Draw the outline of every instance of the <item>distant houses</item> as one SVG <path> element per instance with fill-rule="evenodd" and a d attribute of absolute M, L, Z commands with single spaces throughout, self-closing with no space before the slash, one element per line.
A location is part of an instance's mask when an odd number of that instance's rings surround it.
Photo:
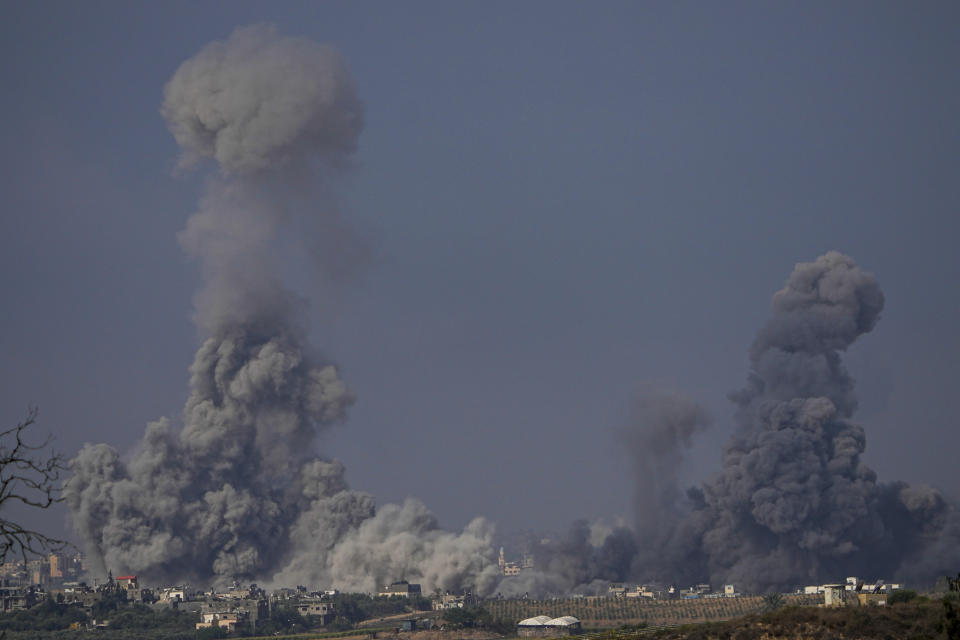
<path fill-rule="evenodd" d="M 854 576 L 849 576 L 844 583 L 840 583 L 805 586 L 801 592 L 807 595 L 820 594 L 824 595 L 823 605 L 829 607 L 856 605 L 885 605 L 889 594 L 904 587 L 898 583 L 888 583 L 881 579 L 870 585 Z"/>
<path fill-rule="evenodd" d="M 461 609 L 478 605 L 479 601 L 477 597 L 468 592 L 461 594 L 455 594 L 448 592 L 449 593 L 436 595 L 431 598 L 432 610 L 439 611 L 454 609 Z"/>
<path fill-rule="evenodd" d="M 520 562 L 511 561 L 507 561 L 505 555 L 503 546 L 499 550 L 498 564 L 499 572 L 506 577 L 519 575 L 523 571 L 534 569 L 534 559 L 532 555 L 524 553 Z"/>
<path fill-rule="evenodd" d="M 385 586 L 378 592 L 377 596 L 390 597 L 397 596 L 409 598 L 422 595 L 421 590 L 421 585 L 416 583 L 410 583 L 404 580 L 402 580 Z"/>

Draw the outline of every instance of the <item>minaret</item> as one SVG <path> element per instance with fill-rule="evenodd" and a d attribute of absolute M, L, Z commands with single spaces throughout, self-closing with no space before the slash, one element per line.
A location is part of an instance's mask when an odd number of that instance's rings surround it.
<path fill-rule="evenodd" d="M 502 546 L 500 547 L 498 564 L 501 575 L 505 572 L 505 566 L 506 564 L 504 552 L 504 548 Z"/>

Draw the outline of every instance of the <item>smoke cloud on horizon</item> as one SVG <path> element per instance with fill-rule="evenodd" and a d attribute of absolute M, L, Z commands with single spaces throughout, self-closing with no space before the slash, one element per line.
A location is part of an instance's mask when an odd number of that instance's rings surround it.
<path fill-rule="evenodd" d="M 149 425 L 140 446 L 126 459 L 107 444 L 86 445 L 72 462 L 73 476 L 64 491 L 75 529 L 83 536 L 99 573 L 133 570 L 151 580 L 223 584 L 235 579 L 372 591 L 382 583 L 406 577 L 428 588 L 452 589 L 492 582 L 497 572 L 491 553 L 492 526 L 478 518 L 459 535 L 440 530 L 434 518 L 418 500 L 376 508 L 373 496 L 348 489 L 342 464 L 315 454 L 316 435 L 343 419 L 354 400 L 337 367 L 308 344 L 300 319 L 307 302 L 284 285 L 275 256 L 289 229 L 321 231 L 326 238 L 306 237 L 298 250 L 312 257 L 319 278 L 340 277 L 343 265 L 357 259 L 357 241 L 322 190 L 350 160 L 362 128 L 363 110 L 346 67 L 333 49 L 299 38 L 281 37 L 273 27 L 260 25 L 236 30 L 226 41 L 212 43 L 180 67 L 166 86 L 162 113 L 182 150 L 179 166 L 186 169 L 205 159 L 215 159 L 221 175 L 210 179 L 198 210 L 179 237 L 184 250 L 200 263 L 205 283 L 195 300 L 196 322 L 205 338 L 190 369 L 190 393 L 179 430 L 165 419 Z M 317 246 L 342 255 L 317 254 Z"/>
<path fill-rule="evenodd" d="M 535 595 L 601 591 L 608 580 L 653 580 L 668 584 L 733 583 L 745 591 L 785 588 L 861 573 L 908 580 L 924 580 L 960 565 L 960 523 L 956 508 L 932 487 L 882 482 L 860 459 L 865 447 L 864 429 L 852 421 L 857 405 L 853 382 L 839 355 L 876 325 L 885 301 L 876 279 L 843 254 L 832 252 L 796 266 L 783 289 L 774 294 L 770 317 L 752 344 L 747 386 L 732 395 L 737 425 L 715 477 L 683 494 L 674 471 L 692 440 L 711 420 L 697 404 L 677 392 L 640 391 L 632 418 L 618 436 L 633 457 L 635 527 L 600 527 L 577 520 L 565 536 L 532 545 L 537 569 L 504 579 L 493 557 L 493 525 L 478 517 L 461 532 L 444 531 L 421 501 L 377 507 L 373 496 L 348 488 L 343 465 L 316 452 L 317 436 L 344 419 L 355 400 L 337 365 L 308 343 L 303 320 L 308 301 L 285 285 L 279 247 L 293 246 L 315 266 L 317 281 L 344 279 L 363 263 L 363 245 L 337 211 L 328 191 L 351 162 L 363 124 L 363 109 L 346 66 L 333 49 L 259 25 L 240 29 L 183 63 L 167 84 L 161 111 L 181 149 L 181 170 L 214 161 L 218 170 L 179 237 L 185 252 L 200 263 L 204 284 L 195 299 L 195 320 L 203 339 L 190 368 L 189 395 L 179 426 L 164 418 L 147 426 L 142 442 L 126 457 L 107 444 L 85 445 L 72 462 L 73 475 L 63 492 L 73 521 L 100 573 L 133 571 L 152 581 L 222 584 L 237 580 L 367 591 L 399 578 L 421 583 L 425 591 L 469 589 L 480 594 Z"/>
<path fill-rule="evenodd" d="M 842 253 L 831 251 L 810 263 L 798 263 L 783 289 L 773 296 L 770 318 L 758 333 L 749 353 L 751 366 L 745 388 L 732 394 L 737 428 L 723 451 L 721 470 L 702 485 L 681 492 L 676 471 L 694 436 L 709 425 L 710 418 L 697 403 L 677 392 L 643 388 L 637 396 L 631 418 L 616 435 L 633 459 L 635 529 L 615 528 L 601 542 L 588 536 L 586 523 L 577 523 L 561 541 L 534 545 L 538 569 L 504 581 L 498 588 L 506 595 L 550 595 L 603 592 L 605 582 L 624 580 L 682 586 L 705 582 L 715 586 L 732 583 L 745 592 L 788 590 L 858 574 L 923 584 L 960 566 L 960 519 L 957 508 L 930 486 L 879 482 L 876 473 L 860 460 L 867 441 L 862 427 L 851 421 L 857 406 L 853 380 L 841 362 L 840 353 L 877 325 L 885 299 L 875 278 Z"/>
<path fill-rule="evenodd" d="M 640 389 L 634 403 L 630 420 L 618 433 L 619 439 L 632 459 L 635 485 L 633 505 L 634 514 L 634 530 L 640 540 L 661 540 L 665 534 L 664 526 L 675 520 L 682 493 L 678 487 L 677 473 L 685 452 L 692 446 L 694 436 L 709 426 L 711 419 L 704 409 L 693 400 L 675 391 L 660 390 L 646 386 Z"/>
<path fill-rule="evenodd" d="M 853 380 L 841 362 L 840 354 L 877 324 L 885 299 L 874 276 L 860 269 L 851 258 L 833 250 L 810 263 L 798 263 L 785 286 L 772 297 L 771 316 L 759 332 L 750 350 L 751 368 L 745 388 L 730 395 L 736 407 L 737 429 L 724 451 L 720 473 L 688 493 L 690 511 L 675 520 L 659 548 L 637 570 L 637 574 L 666 581 L 732 583 L 749 590 L 785 589 L 868 572 L 874 576 L 925 581 L 958 565 L 957 511 L 932 487 L 878 482 L 876 473 L 860 460 L 866 444 L 863 427 L 851 421 L 857 406 Z"/>

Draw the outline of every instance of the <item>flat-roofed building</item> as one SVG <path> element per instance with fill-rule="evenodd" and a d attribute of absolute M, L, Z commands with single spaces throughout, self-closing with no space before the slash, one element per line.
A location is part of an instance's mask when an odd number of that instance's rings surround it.
<path fill-rule="evenodd" d="M 126 576 L 119 576 L 115 578 L 117 585 L 122 588 L 128 590 L 134 590 L 138 588 L 138 580 L 136 575 L 130 575 Z"/>
<path fill-rule="evenodd" d="M 247 622 L 247 614 L 243 612 L 238 612 L 207 612 L 201 614 L 201 622 L 196 623 L 196 630 L 205 628 L 214 627 L 225 629 L 229 633 L 236 631 L 238 626 Z"/>
<path fill-rule="evenodd" d="M 474 606 L 478 604 L 478 599 L 468 592 L 463 594 L 456 594 L 448 593 L 435 596 L 431 598 L 433 610 L 446 610 Z"/>
<path fill-rule="evenodd" d="M 301 616 L 319 618 L 320 624 L 325 625 L 333 621 L 335 614 L 335 608 L 334 603 L 326 601 L 307 601 L 301 600 L 295 605 L 298 612 Z"/>
<path fill-rule="evenodd" d="M 845 584 L 828 584 L 823 585 L 824 601 L 824 606 L 841 606 L 845 605 Z"/>
<path fill-rule="evenodd" d="M 421 585 L 416 583 L 411 583 L 403 580 L 384 586 L 377 596 L 393 597 L 391 596 L 412 597 L 421 595 Z"/>

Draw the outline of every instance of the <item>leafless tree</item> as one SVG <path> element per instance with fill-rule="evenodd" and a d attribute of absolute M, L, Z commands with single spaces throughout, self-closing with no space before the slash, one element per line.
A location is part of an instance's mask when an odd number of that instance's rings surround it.
<path fill-rule="evenodd" d="M 67 545 L 64 541 L 48 536 L 4 517 L 13 503 L 19 502 L 30 507 L 46 509 L 61 501 L 61 474 L 67 471 L 66 462 L 62 454 L 48 448 L 52 441 L 52 436 L 48 436 L 37 445 L 28 442 L 32 435 L 30 429 L 36 422 L 38 412 L 36 408 L 30 408 L 26 418 L 16 426 L 0 432 L 0 562 L 5 561 L 9 554 L 19 555 L 26 561 L 26 557 L 61 550 Z"/>

